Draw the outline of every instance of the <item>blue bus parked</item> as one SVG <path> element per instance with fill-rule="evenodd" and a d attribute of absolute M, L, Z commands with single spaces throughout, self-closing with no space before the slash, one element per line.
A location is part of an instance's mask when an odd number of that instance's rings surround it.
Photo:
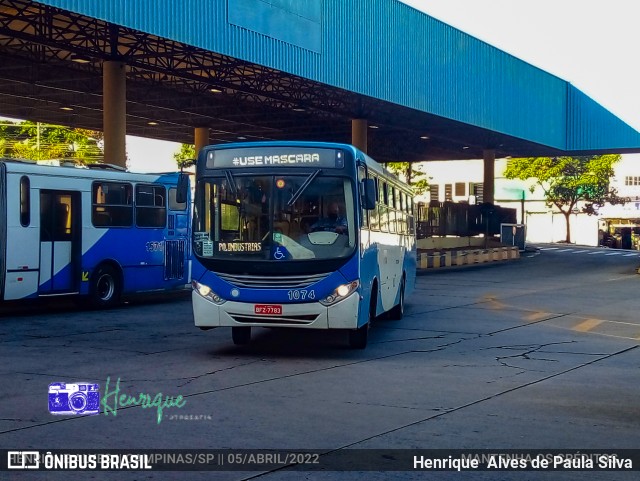
<path fill-rule="evenodd" d="M 384 313 L 393 318 L 402 318 L 405 299 L 415 285 L 416 249 L 412 191 L 372 159 L 351 145 L 313 142 L 262 142 L 209 146 L 202 149 L 197 161 L 194 209 L 192 294 L 195 325 L 203 329 L 230 325 L 234 344 L 244 344 L 250 341 L 252 327 L 285 327 L 346 330 L 351 348 L 366 348 L 370 321 Z"/>
<path fill-rule="evenodd" d="M 182 174 L 135 174 L 102 164 L 84 168 L 69 166 L 39 165 L 31 161 L 18 161 L 14 159 L 0 159 L 0 300 L 28 299 L 46 296 L 81 295 L 95 307 L 108 307 L 118 303 L 122 294 L 183 288 L 190 282 L 189 248 L 190 200 L 178 197 L 178 181 Z"/>

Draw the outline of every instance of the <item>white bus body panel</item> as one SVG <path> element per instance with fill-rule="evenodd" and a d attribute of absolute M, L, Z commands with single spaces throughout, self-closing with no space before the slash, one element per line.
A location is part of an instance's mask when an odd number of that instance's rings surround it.
<path fill-rule="evenodd" d="M 384 312 L 394 308 L 397 297 L 399 287 L 403 272 L 405 255 L 407 249 L 403 246 L 397 245 L 397 235 L 393 234 L 378 232 L 371 232 L 370 235 L 371 242 L 378 244 L 378 264 L 380 276 L 379 282 L 380 300 Z"/>
<path fill-rule="evenodd" d="M 18 176 L 7 174 L 7 197 L 8 201 L 7 212 L 7 221 L 6 270 L 39 269 L 39 226 L 33 219 L 29 227 L 24 227 L 20 224 L 19 211 L 18 205 L 20 196 L 19 189 L 20 184 Z M 38 209 L 39 212 L 40 205 L 38 192 L 31 189 L 30 198 L 32 209 Z"/>
<path fill-rule="evenodd" d="M 24 298 L 32 294 L 37 291 L 38 281 L 38 271 L 28 271 L 26 272 L 8 272 L 6 275 L 4 299 L 9 300 L 15 300 Z"/>
<path fill-rule="evenodd" d="M 39 226 L 32 221 L 30 226 L 25 227 L 20 224 L 19 202 L 20 196 L 20 176 L 8 172 L 6 187 L 7 202 L 6 211 L 6 245 L 5 272 L 1 274 L 5 276 L 4 299 L 9 300 L 20 299 L 32 295 L 38 291 L 40 249 Z M 33 209 L 39 209 L 39 195 L 31 189 L 30 196 L 30 202 Z"/>

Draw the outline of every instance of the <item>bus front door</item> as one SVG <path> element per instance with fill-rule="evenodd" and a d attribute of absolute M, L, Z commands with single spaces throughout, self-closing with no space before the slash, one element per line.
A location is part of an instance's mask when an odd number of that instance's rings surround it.
<path fill-rule="evenodd" d="M 79 281 L 80 231 L 79 227 L 80 197 L 78 192 L 47 190 L 40 190 L 40 271 L 39 294 L 49 294 L 77 292 Z"/>

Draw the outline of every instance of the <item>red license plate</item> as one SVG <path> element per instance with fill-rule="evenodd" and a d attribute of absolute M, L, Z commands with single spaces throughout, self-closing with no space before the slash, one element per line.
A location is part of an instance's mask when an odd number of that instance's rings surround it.
<path fill-rule="evenodd" d="M 254 310 L 255 314 L 262 315 L 282 315 L 282 305 L 261 305 L 259 304 L 254 306 Z"/>

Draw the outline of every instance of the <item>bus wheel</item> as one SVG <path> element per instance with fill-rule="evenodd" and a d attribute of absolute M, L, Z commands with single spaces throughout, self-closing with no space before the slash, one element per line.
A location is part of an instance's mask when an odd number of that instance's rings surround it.
<path fill-rule="evenodd" d="M 119 303 L 122 287 L 120 277 L 114 268 L 108 265 L 100 265 L 92 275 L 89 293 L 89 300 L 92 306 L 96 308 L 107 308 L 115 306 Z"/>
<path fill-rule="evenodd" d="M 250 342 L 251 334 L 251 327 L 247 327 L 243 326 L 244 327 L 232 327 L 232 340 L 235 345 L 245 345 Z"/>
<path fill-rule="evenodd" d="M 368 322 L 359 328 L 353 330 L 349 330 L 349 346 L 353 349 L 365 349 L 368 342 L 368 332 L 373 320 L 375 319 L 375 315 L 377 300 L 376 294 L 372 294 L 370 302 L 370 309 Z M 377 293 L 377 286 L 374 282 L 373 291 Z"/>
<path fill-rule="evenodd" d="M 405 283 L 404 277 L 401 282 L 399 293 L 399 303 L 390 310 L 388 314 L 388 318 L 394 320 L 399 320 L 403 318 L 404 310 Z"/>

